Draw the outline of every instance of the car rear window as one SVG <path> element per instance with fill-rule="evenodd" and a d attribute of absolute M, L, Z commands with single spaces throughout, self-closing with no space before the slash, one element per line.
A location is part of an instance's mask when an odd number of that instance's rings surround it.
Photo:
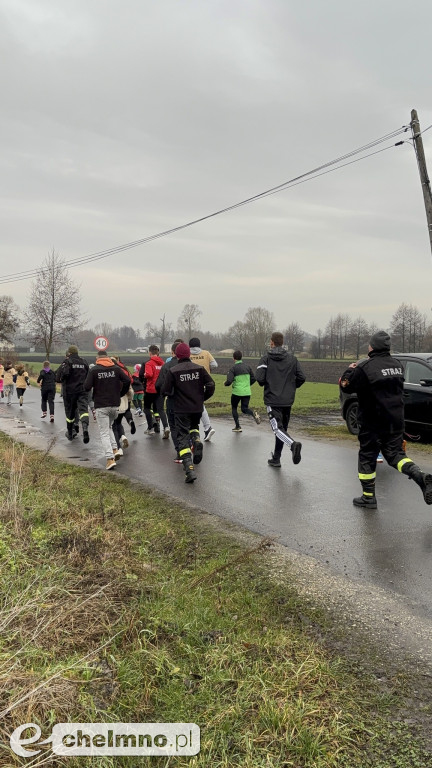
<path fill-rule="evenodd" d="M 420 385 L 420 379 L 432 379 L 432 369 L 422 363 L 415 361 L 406 361 L 405 365 L 405 369 L 404 373 L 406 382 L 412 384 L 416 384 Z"/>

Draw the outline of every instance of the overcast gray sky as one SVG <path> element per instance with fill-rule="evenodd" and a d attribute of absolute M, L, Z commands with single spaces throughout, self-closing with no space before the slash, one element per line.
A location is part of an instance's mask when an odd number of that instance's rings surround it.
<path fill-rule="evenodd" d="M 411 108 L 418 109 L 422 130 L 432 124 L 432 94 L 430 68 L 432 2 L 420 0 L 413 6 L 399 0 L 307 0 L 91 0 L 0 0 L 2 181 L 0 276 L 39 266 L 52 247 L 68 260 L 147 236 L 215 211 L 287 180 L 410 123 Z M 431 257 L 424 207 L 414 150 L 410 142 L 157 241 L 70 271 L 81 285 L 82 305 L 90 326 L 102 321 L 142 328 L 146 321 L 155 322 L 164 314 L 175 325 L 184 303 L 197 303 L 202 310 L 201 328 L 221 332 L 243 316 L 250 305 L 273 310 L 279 329 L 296 320 L 309 333 L 325 325 L 331 315 L 344 311 L 386 327 L 400 302 L 416 304 L 432 322 Z M 22 308 L 26 305 L 30 281 L 0 285 L 0 294 L 10 294 Z M 423 135 L 426 157 L 432 174 L 432 129 Z"/>

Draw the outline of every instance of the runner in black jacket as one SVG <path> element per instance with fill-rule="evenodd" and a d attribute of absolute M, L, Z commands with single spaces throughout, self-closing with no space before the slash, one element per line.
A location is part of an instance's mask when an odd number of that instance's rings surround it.
<path fill-rule="evenodd" d="M 376 463 L 380 449 L 388 464 L 415 481 L 421 487 L 426 504 L 432 504 L 432 475 L 426 474 L 406 456 L 403 446 L 404 419 L 403 390 L 404 375 L 400 361 L 390 355 L 390 336 L 384 331 L 378 331 L 370 340 L 368 358 L 352 364 L 341 376 L 340 385 L 344 392 L 356 392 L 358 399 L 359 443 L 358 470 L 363 492 L 362 496 L 352 499 L 355 506 L 373 509 L 378 508 L 375 493 Z"/>
<path fill-rule="evenodd" d="M 196 476 L 193 467 L 201 462 L 203 451 L 203 444 L 200 439 L 199 426 L 204 402 L 213 395 L 215 388 L 215 383 L 204 367 L 190 361 L 190 348 L 186 343 L 181 343 L 176 346 L 175 354 L 178 360 L 177 364 L 166 371 L 160 394 L 172 397 L 172 403 L 175 415 L 179 455 L 182 460 L 186 476 L 185 483 L 194 483 Z M 192 464 L 191 440 L 194 452 Z"/>
<path fill-rule="evenodd" d="M 121 397 L 129 391 L 130 385 L 130 376 L 110 359 L 105 351 L 99 353 L 94 366 L 89 370 L 85 382 L 85 388 L 88 392 L 93 388 L 93 396 L 96 418 L 99 428 L 102 445 L 105 452 L 107 470 L 111 470 L 115 467 L 115 463 L 122 455 L 117 446 L 112 427 L 114 421 L 117 416 Z"/>
<path fill-rule="evenodd" d="M 283 349 L 283 333 L 275 332 L 271 335 L 270 351 L 262 357 L 257 368 L 256 379 L 259 385 L 264 387 L 264 400 L 275 437 L 275 446 L 272 458 L 268 460 L 268 464 L 273 467 L 281 467 L 280 459 L 284 443 L 291 447 L 293 464 L 298 464 L 301 460 L 301 443 L 293 440 L 286 432 L 290 418 L 291 408 L 295 398 L 296 389 L 302 386 L 305 381 L 305 377 L 296 357 Z"/>
<path fill-rule="evenodd" d="M 88 363 L 78 355 L 78 349 L 74 344 L 68 347 L 68 356 L 63 362 L 57 371 L 56 377 L 58 382 L 62 383 L 63 398 L 67 425 L 67 431 L 66 436 L 70 441 L 74 437 L 73 430 L 76 412 L 78 412 L 80 422 L 82 423 L 83 435 L 83 442 L 88 443 L 90 439 L 88 429 L 89 424 L 88 403 L 88 396 L 84 388 L 84 384 L 89 368 Z"/>
<path fill-rule="evenodd" d="M 41 388 L 41 402 L 42 414 L 41 418 L 46 418 L 47 414 L 47 403 L 48 403 L 50 415 L 50 422 L 54 422 L 54 401 L 56 390 L 56 373 L 51 369 L 49 361 L 44 361 L 44 367 L 40 372 L 37 381 Z"/>

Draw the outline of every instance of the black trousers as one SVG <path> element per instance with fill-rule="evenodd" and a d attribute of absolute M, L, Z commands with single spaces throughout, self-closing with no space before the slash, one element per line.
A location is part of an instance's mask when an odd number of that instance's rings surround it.
<path fill-rule="evenodd" d="M 71 393 L 64 391 L 63 398 L 67 425 L 73 424 L 75 420 L 76 411 L 84 428 L 88 429 L 89 422 L 88 405 L 88 393 L 83 391 Z"/>
<path fill-rule="evenodd" d="M 232 393 L 231 398 L 232 415 L 236 425 L 236 427 L 239 427 L 238 410 L 238 406 L 241 402 L 241 409 L 242 413 L 247 415 L 254 416 L 253 411 L 249 407 L 250 396 L 241 396 L 233 394 Z"/>
<path fill-rule="evenodd" d="M 171 438 L 173 442 L 176 451 L 178 452 L 178 437 L 176 424 L 175 417 L 175 413 L 169 401 L 167 399 L 166 406 L 166 413 L 168 422 L 170 429 Z"/>
<path fill-rule="evenodd" d="M 175 412 L 175 427 L 177 432 L 178 450 L 180 457 L 191 452 L 191 440 L 199 438 L 199 425 L 201 418 L 202 412 L 196 413 L 181 413 Z"/>
<path fill-rule="evenodd" d="M 166 414 L 163 407 L 163 398 L 157 393 L 146 393 L 144 395 L 144 411 L 147 421 L 148 428 L 151 429 L 153 424 L 153 415 L 159 415 L 163 426 L 165 429 L 168 425 Z M 153 406 L 153 413 L 151 409 Z"/>
<path fill-rule="evenodd" d="M 271 408 L 273 414 L 277 421 L 277 425 L 279 429 L 281 428 L 285 431 L 287 431 L 288 426 L 290 418 L 291 406 L 273 406 L 272 404 Z M 277 437 L 275 437 L 275 443 L 274 456 L 280 458 L 283 449 L 284 443 Z"/>
<path fill-rule="evenodd" d="M 377 456 L 380 450 L 389 465 L 400 471 L 400 463 L 407 459 L 406 454 L 403 448 L 403 431 L 391 433 L 385 432 L 377 432 L 361 429 L 358 437 L 359 441 L 358 468 L 360 481 L 375 478 Z"/>
<path fill-rule="evenodd" d="M 49 390 L 41 390 L 41 409 L 43 413 L 47 413 L 47 404 L 48 402 L 50 416 L 54 414 L 54 407 L 55 389 L 51 389 Z"/>

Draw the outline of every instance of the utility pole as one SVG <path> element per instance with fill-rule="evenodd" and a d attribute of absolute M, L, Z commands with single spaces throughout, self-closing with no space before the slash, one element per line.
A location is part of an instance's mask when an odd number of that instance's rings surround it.
<path fill-rule="evenodd" d="M 420 126 L 417 111 L 413 109 L 411 112 L 411 121 L 410 125 L 417 159 L 424 200 L 428 228 L 431 250 L 432 253 L 432 195 L 430 181 L 428 176 L 422 138 Z"/>

